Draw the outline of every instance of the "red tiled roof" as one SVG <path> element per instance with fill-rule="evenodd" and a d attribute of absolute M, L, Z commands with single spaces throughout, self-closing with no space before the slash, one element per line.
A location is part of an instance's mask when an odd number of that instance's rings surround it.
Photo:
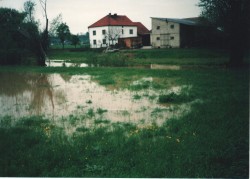
<path fill-rule="evenodd" d="M 108 26 L 136 26 L 127 16 L 119 15 L 114 14 L 114 15 L 109 14 L 88 27 L 89 28 L 95 27 Z"/>
<path fill-rule="evenodd" d="M 148 34 L 151 32 L 140 22 L 134 22 L 134 23 L 137 27 L 137 33 L 140 34 Z"/>

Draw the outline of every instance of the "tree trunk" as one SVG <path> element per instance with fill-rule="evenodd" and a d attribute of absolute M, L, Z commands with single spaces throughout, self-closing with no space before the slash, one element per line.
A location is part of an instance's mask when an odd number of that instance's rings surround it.
<path fill-rule="evenodd" d="M 40 51 L 38 57 L 38 61 L 37 62 L 39 66 L 46 66 L 45 62 L 46 60 L 46 54 L 42 46 L 41 42 L 37 42 L 39 43 L 39 49 Z"/>
<path fill-rule="evenodd" d="M 49 46 L 49 41 L 48 28 L 48 18 L 46 18 L 46 22 L 45 35 L 45 40 L 44 38 L 45 42 L 44 50 L 47 51 Z"/>
<path fill-rule="evenodd" d="M 240 3 L 236 1 L 232 1 L 231 12 L 231 22 L 229 27 L 230 49 L 230 53 L 229 66 L 234 67 L 244 66 L 244 58 L 248 49 L 248 27 L 249 29 L 248 24 L 246 19 L 245 18 L 246 14 L 246 10 L 244 9 L 243 8 L 244 3 Z"/>
<path fill-rule="evenodd" d="M 231 42 L 234 44 L 231 44 L 230 53 L 229 66 L 234 67 L 239 67 L 244 65 L 244 61 L 245 51 L 243 46 L 238 43 L 234 42 Z"/>

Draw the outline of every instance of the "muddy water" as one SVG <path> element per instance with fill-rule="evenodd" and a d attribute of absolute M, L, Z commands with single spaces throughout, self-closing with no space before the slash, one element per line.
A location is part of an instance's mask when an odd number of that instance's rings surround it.
<path fill-rule="evenodd" d="M 190 106 L 186 104 L 178 105 L 162 105 L 158 104 L 158 96 L 167 91 L 158 91 L 151 88 L 141 91 L 117 90 L 111 91 L 93 81 L 91 76 L 87 75 L 76 75 L 72 76 L 59 74 L 6 73 L 0 73 L 0 117 L 7 116 L 12 116 L 17 120 L 23 117 L 42 115 L 53 120 L 60 126 L 66 128 L 69 132 L 76 129 L 78 127 L 84 126 L 91 127 L 99 121 L 99 123 L 126 122 L 130 122 L 139 125 L 160 125 L 167 119 L 174 116 L 184 115 L 186 113 L 190 110 Z M 134 82 L 130 85 L 137 84 L 137 82 Z"/>

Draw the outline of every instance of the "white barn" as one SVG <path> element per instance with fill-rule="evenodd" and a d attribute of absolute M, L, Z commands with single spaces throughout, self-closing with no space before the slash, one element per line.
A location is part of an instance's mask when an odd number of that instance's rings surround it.
<path fill-rule="evenodd" d="M 203 44 L 207 43 L 207 39 L 210 38 L 211 31 L 213 30 L 210 26 L 206 25 L 206 23 L 202 21 L 202 19 L 196 17 L 194 18 L 176 19 L 178 18 L 163 18 L 151 17 L 152 21 L 151 43 L 152 47 L 157 48 L 161 48 L 174 47 L 172 48 L 189 47 L 194 46 L 199 44 Z"/>

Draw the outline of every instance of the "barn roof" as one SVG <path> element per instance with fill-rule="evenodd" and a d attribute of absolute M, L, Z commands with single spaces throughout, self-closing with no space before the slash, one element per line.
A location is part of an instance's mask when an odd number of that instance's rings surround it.
<path fill-rule="evenodd" d="M 188 18 L 184 19 L 172 18 L 165 18 L 151 17 L 152 18 L 157 19 L 168 22 L 173 22 L 186 25 L 195 26 L 201 25 L 200 24 L 198 20 L 198 18 Z"/>

